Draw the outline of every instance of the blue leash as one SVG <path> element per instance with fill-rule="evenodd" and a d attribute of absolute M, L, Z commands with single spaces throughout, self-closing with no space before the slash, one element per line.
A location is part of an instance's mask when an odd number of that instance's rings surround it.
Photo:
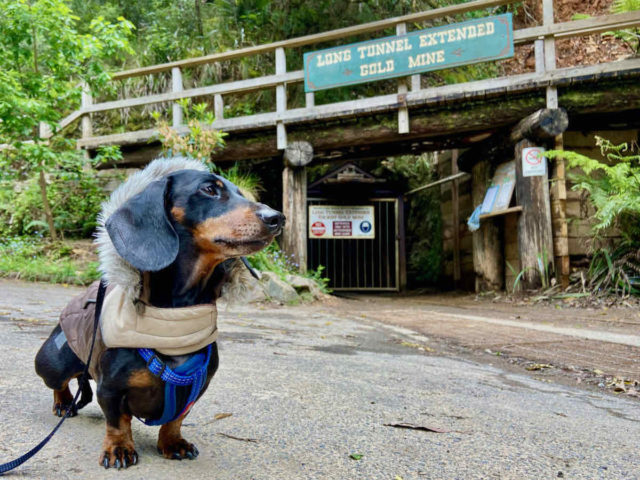
<path fill-rule="evenodd" d="M 41 442 L 26 453 L 19 457 L 13 460 L 0 465 L 0 475 L 12 470 L 26 462 L 39 452 L 51 439 L 73 410 L 79 397 L 83 387 L 88 381 L 88 371 L 93 351 L 103 303 L 106 289 L 106 284 L 104 280 L 101 280 L 97 294 L 93 334 L 91 346 L 86 364 L 80 380 L 78 384 L 78 389 L 72 401 L 71 405 L 67 410 L 64 416 L 53 429 Z"/>

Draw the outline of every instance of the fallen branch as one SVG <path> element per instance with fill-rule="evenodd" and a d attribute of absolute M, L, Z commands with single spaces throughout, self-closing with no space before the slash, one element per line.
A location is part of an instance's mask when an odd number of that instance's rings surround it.
<path fill-rule="evenodd" d="M 449 430 L 442 429 L 434 427 L 420 426 L 407 423 L 393 423 L 389 424 L 382 424 L 385 426 L 396 428 L 418 430 L 436 433 L 450 433 Z"/>
<path fill-rule="evenodd" d="M 258 439 L 238 437 L 228 434 L 222 432 L 218 432 L 217 435 L 236 440 L 241 441 L 252 443 L 258 443 Z"/>

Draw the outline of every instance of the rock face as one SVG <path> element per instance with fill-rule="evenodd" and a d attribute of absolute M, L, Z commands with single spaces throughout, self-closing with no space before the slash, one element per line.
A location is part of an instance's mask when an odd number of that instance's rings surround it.
<path fill-rule="evenodd" d="M 237 301 L 249 303 L 257 303 L 269 300 L 274 302 L 285 303 L 295 302 L 301 299 L 300 295 L 305 295 L 305 300 L 309 300 L 309 294 L 315 300 L 322 299 L 326 297 L 319 286 L 312 280 L 298 275 L 287 275 L 286 280 L 282 280 L 276 273 L 268 272 L 258 272 L 260 280 L 251 279 L 247 288 L 243 294 L 243 298 Z"/>
<path fill-rule="evenodd" d="M 272 272 L 262 272 L 262 277 L 260 281 L 265 295 L 272 300 L 284 303 L 292 302 L 298 300 L 298 296 L 296 289 L 283 280 L 276 274 Z"/>
<path fill-rule="evenodd" d="M 307 292 L 311 294 L 314 299 L 320 299 L 325 295 L 317 284 L 317 283 L 312 280 L 308 278 L 297 275 L 291 274 L 286 277 L 287 282 L 295 289 L 298 294 L 301 294 Z"/>

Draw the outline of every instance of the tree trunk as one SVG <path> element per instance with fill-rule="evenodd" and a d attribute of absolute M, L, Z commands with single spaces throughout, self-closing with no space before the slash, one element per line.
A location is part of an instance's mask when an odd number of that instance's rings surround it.
<path fill-rule="evenodd" d="M 45 215 L 46 220 L 49 227 L 50 236 L 53 241 L 57 241 L 58 239 L 57 233 L 55 229 L 54 222 L 53 214 L 48 200 L 47 193 L 47 188 L 45 175 L 43 167 L 41 168 L 39 174 L 39 183 L 42 199 L 43 207 Z"/>

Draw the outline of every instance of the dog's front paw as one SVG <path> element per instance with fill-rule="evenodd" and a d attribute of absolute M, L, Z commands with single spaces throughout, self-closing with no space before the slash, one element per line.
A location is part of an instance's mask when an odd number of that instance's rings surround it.
<path fill-rule="evenodd" d="M 106 445 L 98 463 L 107 469 L 113 467 L 118 469 L 122 468 L 126 468 L 132 465 L 136 465 L 138 461 L 138 455 L 134 448 L 133 443 L 125 442 L 121 444 Z"/>
<path fill-rule="evenodd" d="M 181 460 L 185 458 L 192 460 L 196 458 L 199 454 L 198 449 L 191 443 L 181 438 L 168 439 L 170 440 L 159 441 L 157 447 L 159 453 L 168 459 Z"/>
<path fill-rule="evenodd" d="M 69 409 L 69 417 L 73 417 L 77 415 L 77 411 L 78 409 L 76 405 L 58 402 L 53 404 L 53 414 L 59 417 L 62 417 L 66 415 Z"/>

